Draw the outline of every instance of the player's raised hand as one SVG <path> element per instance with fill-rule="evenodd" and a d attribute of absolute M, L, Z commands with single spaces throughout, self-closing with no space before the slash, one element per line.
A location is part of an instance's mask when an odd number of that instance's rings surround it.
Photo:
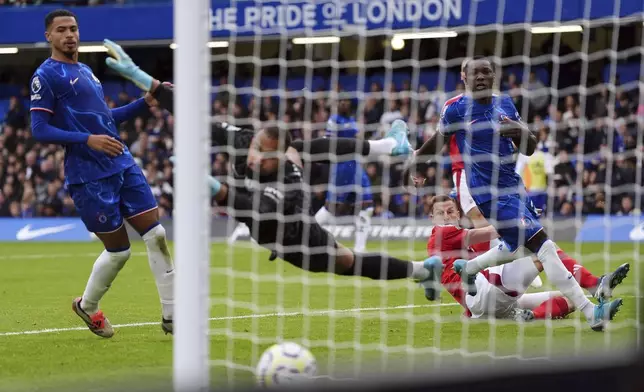
<path fill-rule="evenodd" d="M 113 157 L 121 155 L 125 151 L 123 144 L 114 138 L 110 136 L 106 135 L 90 135 L 87 141 L 88 146 L 94 150 L 98 151 L 103 152 Z"/>
<path fill-rule="evenodd" d="M 127 53 L 123 50 L 121 46 L 108 39 L 105 39 L 103 44 L 107 49 L 108 55 L 111 56 L 106 59 L 106 65 L 118 73 L 125 78 L 131 81 L 146 92 L 151 90 L 154 78 L 143 71 L 134 63 Z"/>

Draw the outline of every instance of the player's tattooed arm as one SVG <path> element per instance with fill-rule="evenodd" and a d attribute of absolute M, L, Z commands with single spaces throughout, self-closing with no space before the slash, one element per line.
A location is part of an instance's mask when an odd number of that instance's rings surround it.
<path fill-rule="evenodd" d="M 451 134 L 447 134 L 445 135 L 439 132 L 437 132 L 429 138 L 421 147 L 414 152 L 413 157 L 413 161 L 416 163 L 421 163 L 426 162 L 433 158 L 437 155 L 441 154 L 442 150 L 448 143 Z"/>
<path fill-rule="evenodd" d="M 537 145 L 537 139 L 535 134 L 529 130 L 528 126 L 522 122 L 513 120 L 506 117 L 501 122 L 501 126 L 500 135 L 506 137 L 510 137 L 515 145 L 519 150 L 520 153 L 529 156 L 533 154 Z"/>
<path fill-rule="evenodd" d="M 468 246 L 485 242 L 487 242 L 493 239 L 500 238 L 495 228 L 492 225 L 481 228 L 468 230 L 464 241 L 464 245 Z"/>

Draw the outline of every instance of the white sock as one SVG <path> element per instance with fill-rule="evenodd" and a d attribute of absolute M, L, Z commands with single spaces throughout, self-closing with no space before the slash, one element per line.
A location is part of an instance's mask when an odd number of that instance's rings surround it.
<path fill-rule="evenodd" d="M 537 254 L 539 260 L 543 266 L 544 271 L 552 284 L 567 298 L 571 301 L 576 309 L 582 311 L 588 320 L 592 319 L 594 307 L 570 272 L 566 269 L 564 265 L 557 255 L 557 249 L 555 245 L 551 240 L 547 240 L 541 247 Z"/>
<path fill-rule="evenodd" d="M 532 281 L 539 275 L 539 271 L 535 265 L 533 255 L 528 256 L 517 259 L 510 263 L 505 264 L 502 273 L 502 278 L 503 286 L 509 290 L 522 294 L 526 291 Z"/>
<path fill-rule="evenodd" d="M 501 239 L 500 238 L 497 238 L 490 240 L 489 244 L 490 248 L 491 249 L 495 247 L 496 247 L 502 243 Z"/>
<path fill-rule="evenodd" d="M 551 298 L 561 296 L 561 292 L 551 291 L 549 292 L 543 292 L 524 294 L 517 300 L 517 304 L 519 308 L 524 309 L 533 309 L 537 307 L 544 302 Z"/>
<path fill-rule="evenodd" d="M 412 271 L 411 276 L 410 278 L 418 280 L 423 280 L 428 278 L 429 276 L 429 271 L 425 268 L 424 267 L 424 262 L 412 262 Z"/>
<path fill-rule="evenodd" d="M 157 225 L 142 237 L 146 245 L 150 267 L 154 276 L 162 307 L 163 318 L 169 320 L 173 318 L 174 296 L 174 290 L 173 286 L 174 280 L 174 269 L 169 250 L 167 246 L 165 229 L 161 225 Z"/>
<path fill-rule="evenodd" d="M 378 140 L 369 140 L 368 142 L 370 145 L 370 151 L 367 158 L 375 158 L 384 155 L 391 155 L 393 149 L 396 147 L 397 143 L 395 139 L 391 138 L 385 138 Z"/>
<path fill-rule="evenodd" d="M 530 285 L 531 286 L 535 288 L 541 288 L 543 285 L 543 283 L 540 277 L 540 276 L 537 275 L 533 281 Z"/>
<path fill-rule="evenodd" d="M 501 244 L 492 248 L 488 251 L 468 261 L 465 268 L 467 274 L 472 275 L 487 268 L 508 263 L 517 259 L 517 254 L 510 251 L 504 243 Z"/>
<path fill-rule="evenodd" d="M 354 250 L 357 252 L 364 252 L 366 248 L 366 244 L 368 239 L 371 227 L 371 215 L 373 212 L 373 207 L 365 210 L 361 211 L 355 220 L 355 239 Z"/>
<path fill-rule="evenodd" d="M 98 304 L 107 291 L 118 274 L 130 256 L 131 252 L 128 248 L 127 250 L 118 252 L 109 252 L 105 250 L 101 253 L 95 262 L 84 292 L 82 298 L 80 305 L 83 311 L 91 315 L 99 311 Z"/>
<path fill-rule="evenodd" d="M 227 242 L 230 245 L 234 243 L 239 237 L 244 236 L 249 236 L 250 238 L 250 230 L 246 224 L 241 222 L 239 222 L 233 231 L 233 233 L 228 237 Z M 252 237 L 251 236 L 251 241 L 253 241 Z"/>
<path fill-rule="evenodd" d="M 333 219 L 333 216 L 324 205 L 323 207 L 319 209 L 315 215 L 315 219 L 320 226 L 329 222 Z"/>

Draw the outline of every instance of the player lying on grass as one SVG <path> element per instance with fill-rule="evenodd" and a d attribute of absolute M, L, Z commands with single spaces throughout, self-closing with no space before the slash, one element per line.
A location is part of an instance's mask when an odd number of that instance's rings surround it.
<path fill-rule="evenodd" d="M 251 237 L 264 247 L 274 252 L 279 257 L 295 266 L 311 272 L 328 272 L 340 275 L 359 276 L 375 279 L 389 280 L 410 278 L 422 282 L 430 281 L 433 270 L 426 268 L 424 262 L 409 262 L 382 254 L 357 254 L 338 243 L 331 234 L 322 228 L 311 215 L 306 184 L 303 180 L 302 169 L 296 162 L 300 160 L 299 154 L 327 157 L 332 152 L 347 159 L 355 159 L 356 150 L 368 157 L 405 155 L 412 151 L 407 137 L 408 129 L 404 122 L 396 121 L 384 139 L 376 141 L 359 141 L 351 138 L 319 139 L 308 142 L 292 142 L 290 132 L 271 127 L 255 132 L 224 124 L 213 124 L 211 140 L 229 155 L 233 171 L 224 184 L 214 177 L 209 177 L 212 194 L 220 206 L 225 206 L 230 216 L 249 227 Z M 162 107 L 168 110 L 173 108 L 172 88 L 161 84 L 139 69 L 118 45 L 106 39 L 105 44 L 113 58 L 109 58 L 106 64 L 147 91 L 152 91 Z"/>
<path fill-rule="evenodd" d="M 528 286 L 543 269 L 542 263 L 532 256 L 524 257 L 507 264 L 488 268 L 473 276 L 473 284 L 476 288 L 475 292 L 467 292 L 469 285 L 463 285 L 460 275 L 454 270 L 453 265 L 489 249 L 489 241 L 498 237 L 495 229 L 491 226 L 467 230 L 460 227 L 461 215 L 460 208 L 455 200 L 447 196 L 438 195 L 432 198 L 430 205 L 431 216 L 435 224 L 427 246 L 429 256 L 438 256 L 432 260 L 437 269 L 442 268 L 440 283 L 466 310 L 466 316 L 474 318 L 494 317 L 522 321 L 549 318 L 562 318 L 574 310 L 574 305 L 558 291 L 526 293 Z M 558 253 L 567 270 L 571 273 L 583 288 L 596 298 L 602 301 L 611 297 L 613 289 L 626 277 L 630 264 L 623 264 L 612 273 L 598 277 L 593 274 L 559 249 Z M 618 298 L 606 305 L 611 318 L 617 313 L 622 300 Z M 436 291 L 430 288 L 425 288 L 426 296 L 430 301 L 437 298 Z"/>
<path fill-rule="evenodd" d="M 146 246 L 150 267 L 154 276 L 162 308 L 161 328 L 167 333 L 172 331 L 173 303 L 173 264 L 167 247 L 165 230 L 159 223 L 157 204 L 144 175 L 119 137 L 117 125 L 148 110 L 154 100 L 149 95 L 123 107 L 111 109 L 106 105 L 101 84 L 88 66 L 78 61 L 79 31 L 77 17 L 67 10 L 54 10 L 45 17 L 45 36 L 51 47 L 51 56 L 38 67 L 31 79 L 31 120 L 33 137 L 37 142 L 62 145 L 65 149 L 65 179 L 66 187 L 87 230 L 96 234 L 104 246 L 94 265 L 82 296 L 73 300 L 72 308 L 95 335 L 107 338 L 113 336 L 114 331 L 109 321 L 99 309 L 99 302 L 106 293 L 131 255 L 127 231 L 124 225 L 126 221 L 140 234 Z"/>
<path fill-rule="evenodd" d="M 467 174 L 468 187 L 477 206 L 487 220 L 494 225 L 504 243 L 487 251 L 485 268 L 509 262 L 517 258 L 516 251 L 523 247 L 537 256 L 550 282 L 584 314 L 591 329 L 601 332 L 611 316 L 605 312 L 615 307 L 604 305 L 593 305 L 558 257 L 556 244 L 548 238 L 535 213 L 526 203 L 527 196 L 523 182 L 515 171 L 514 153 L 518 152 L 531 156 L 536 147 L 536 138 L 522 121 L 510 97 L 493 94 L 496 75 L 491 61 L 482 57 L 475 57 L 465 65 L 467 93 L 453 101 L 442 110 L 439 131 L 421 146 L 413 160 L 423 161 L 440 153 L 444 144 L 453 135 L 463 160 Z M 480 270 L 466 264 L 465 275 L 475 275 Z"/>

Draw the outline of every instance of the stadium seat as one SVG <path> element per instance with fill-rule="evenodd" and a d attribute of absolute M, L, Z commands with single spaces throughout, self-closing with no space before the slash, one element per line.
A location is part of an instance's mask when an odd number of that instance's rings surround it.
<path fill-rule="evenodd" d="M 123 82 L 117 81 L 105 81 L 107 82 L 103 82 L 103 90 L 104 94 L 113 100 L 115 100 L 118 98 L 118 94 L 124 90 L 123 86 Z"/>
<path fill-rule="evenodd" d="M 619 80 L 622 85 L 627 84 L 633 84 L 632 88 L 636 88 L 636 83 L 640 78 L 641 67 L 640 63 L 636 62 L 632 62 L 628 63 L 618 63 L 616 66 L 616 74 L 619 78 Z M 610 82 L 611 65 L 609 64 L 604 66 L 602 74 L 604 82 Z"/>
<path fill-rule="evenodd" d="M 18 85 L 8 84 L 0 84 L 0 99 L 7 99 L 13 96 L 20 96 L 20 91 L 22 87 L 22 86 Z"/>
<path fill-rule="evenodd" d="M 504 67 L 501 76 L 502 80 L 505 80 L 509 74 L 514 74 L 516 77 L 518 82 L 522 84 L 524 83 L 524 75 L 525 67 L 521 64 L 517 65 L 513 65 Z M 542 83 L 546 85 L 550 83 L 550 76 L 547 69 L 541 66 L 536 66 L 534 67 L 529 67 L 528 70 L 535 73 L 537 77 Z M 527 75 L 525 82 L 527 82 L 529 75 Z"/>
<path fill-rule="evenodd" d="M 1 99 L 0 102 L 0 120 L 1 122 L 4 118 L 8 110 L 9 104 L 9 100 L 7 99 Z"/>

